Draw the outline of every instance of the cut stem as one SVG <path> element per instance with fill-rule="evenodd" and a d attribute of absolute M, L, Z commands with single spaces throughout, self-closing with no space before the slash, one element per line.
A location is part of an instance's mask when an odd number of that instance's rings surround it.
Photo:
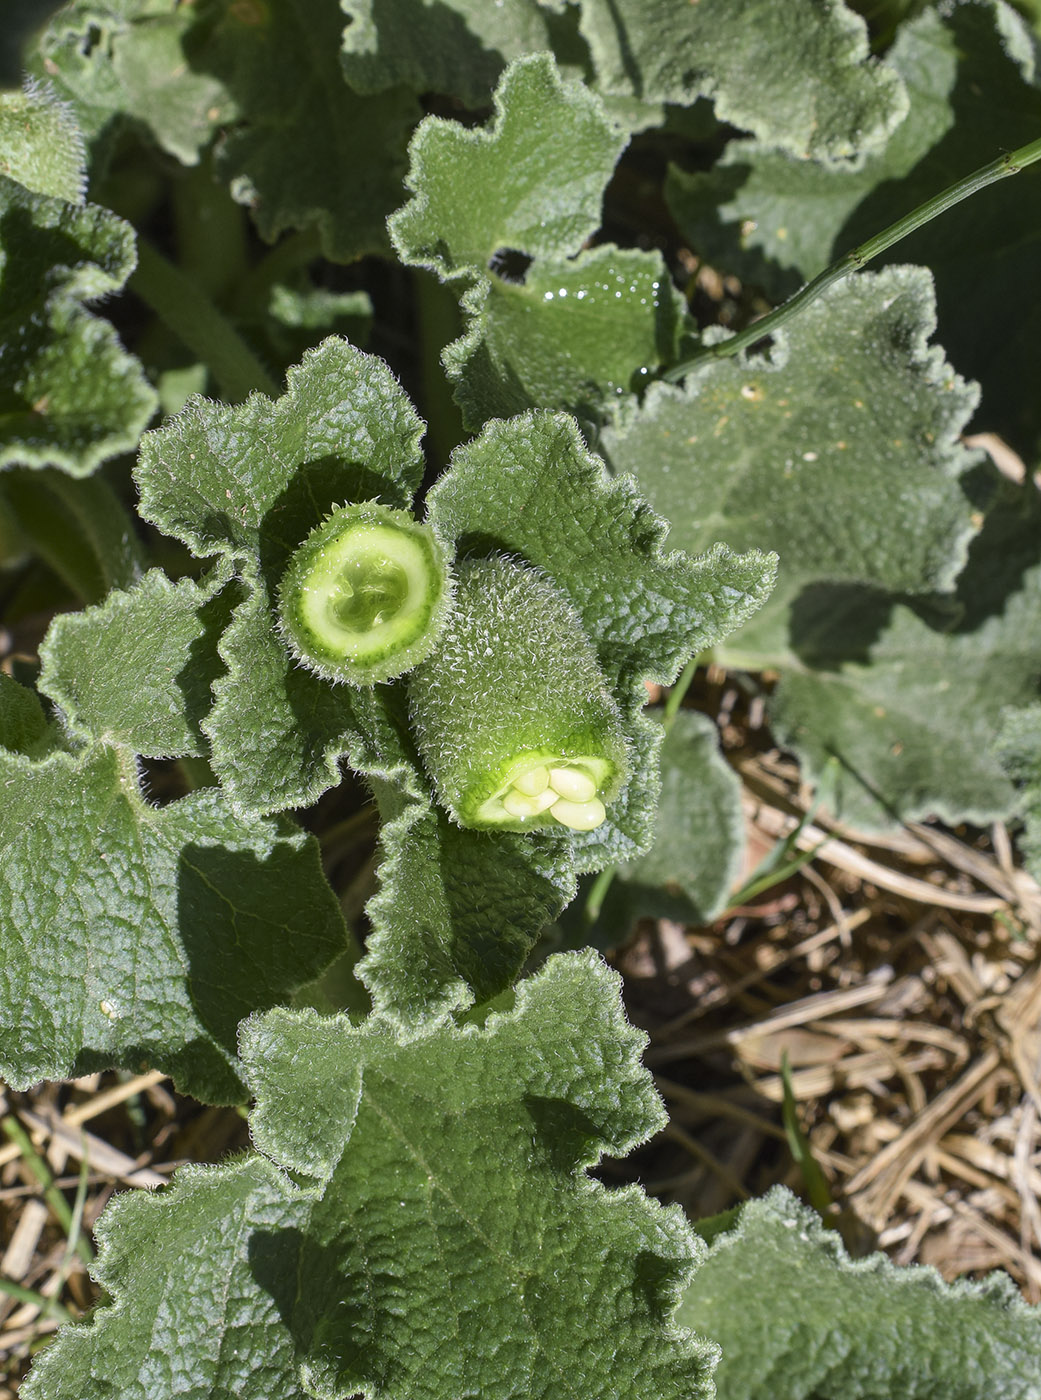
<path fill-rule="evenodd" d="M 1041 142 L 1040 138 L 1001 157 L 958 181 L 882 231 L 850 251 L 823 271 L 786 302 L 732 337 L 701 349 L 688 359 L 667 371 L 663 377 L 669 383 L 679 383 L 696 366 L 706 361 L 730 357 L 768 337 L 812 303 L 829 287 L 852 272 L 861 268 L 899 241 L 958 203 L 997 181 L 1017 173 L 1041 159 Z"/>

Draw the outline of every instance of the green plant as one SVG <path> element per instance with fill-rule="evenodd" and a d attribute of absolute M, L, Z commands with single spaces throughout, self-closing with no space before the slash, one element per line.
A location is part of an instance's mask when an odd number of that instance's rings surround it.
<path fill-rule="evenodd" d="M 1037 34 L 1002 0 L 878 7 L 878 59 L 860 17 L 838 0 L 446 0 L 295 0 L 72 0 L 25 49 L 34 81 L 0 100 L 0 545 L 5 616 L 53 614 L 38 654 L 0 672 L 0 1070 L 11 1085 L 145 1063 L 208 1104 L 252 1102 L 253 1152 L 223 1166 L 186 1168 L 163 1194 L 121 1196 L 100 1222 L 96 1273 L 113 1300 L 44 1351 L 23 1391 L 30 1400 L 111 1396 L 692 1397 L 1036 1396 L 1041 1388 L 1041 1318 L 998 1280 L 951 1287 L 879 1260 L 852 1262 L 794 1199 L 776 1194 L 696 1234 L 678 1209 L 596 1184 L 588 1169 L 645 1141 L 664 1120 L 612 974 L 588 948 L 541 959 L 540 941 L 591 874 L 579 943 L 648 911 L 709 920 L 725 905 L 739 857 L 739 799 L 710 722 L 679 704 L 697 657 L 780 675 L 769 717 L 838 816 L 877 826 L 930 813 L 958 821 L 1027 816 L 1027 854 L 1036 852 L 1041 609 L 1040 411 L 1030 350 L 1041 287 Z M 291 815 L 337 788 L 349 812 L 374 797 L 381 823 L 379 887 L 355 929 L 322 871 L 318 844 Z M 752 325 L 698 327 L 673 276 L 677 226 L 688 245 L 782 309 Z M 983 419 L 1023 456 L 1024 480 L 1005 480 L 961 436 L 981 400 Z M 675 688 L 665 706 L 647 706 L 647 684 Z M 152 801 L 144 772 L 169 775 Z"/>

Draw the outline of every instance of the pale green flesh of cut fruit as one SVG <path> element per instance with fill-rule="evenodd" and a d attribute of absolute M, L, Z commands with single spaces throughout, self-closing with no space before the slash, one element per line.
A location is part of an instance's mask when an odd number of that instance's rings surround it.
<path fill-rule="evenodd" d="M 381 656 L 397 646 L 407 645 L 424 624 L 428 615 L 431 584 L 429 558 L 422 543 L 399 530 L 377 525 L 359 525 L 322 549 L 299 596 L 299 621 L 317 639 L 324 653 L 362 661 L 371 656 Z"/>

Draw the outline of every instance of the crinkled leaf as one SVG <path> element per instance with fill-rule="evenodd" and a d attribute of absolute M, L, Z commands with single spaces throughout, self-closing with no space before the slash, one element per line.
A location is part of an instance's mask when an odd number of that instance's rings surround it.
<path fill-rule="evenodd" d="M 0 479 L 0 499 L 12 516 L 25 543 L 86 603 L 101 601 L 112 588 L 130 588 L 142 575 L 145 553 L 127 507 L 101 474 L 76 479 L 57 469 L 47 468 L 34 470 L 17 468 L 6 471 Z"/>
<path fill-rule="evenodd" d="M 951 588 L 975 526 L 959 479 L 977 458 L 958 439 L 977 397 L 946 363 L 941 348 L 926 345 L 934 324 L 930 280 L 924 270 L 900 268 L 860 276 L 840 284 L 779 333 L 772 356 L 721 360 L 691 373 L 682 389 L 655 385 L 621 425 L 605 429 L 601 446 L 613 467 L 634 473 L 654 508 L 671 522 L 674 542 L 693 553 L 720 539 L 735 549 L 773 548 L 780 558 L 778 591 L 763 619 L 753 622 L 750 636 L 734 639 L 733 652 L 746 664 L 770 664 L 786 653 L 791 600 L 809 581 L 860 581 L 914 594 Z"/>
<path fill-rule="evenodd" d="M 96 205 L 82 206 L 33 192 L 0 174 L 0 356 L 5 366 L 0 392 L 0 465 L 57 466 L 74 475 L 86 475 L 105 459 L 135 446 L 157 402 L 138 361 L 123 350 L 110 324 L 85 310 L 84 302 L 121 290 L 134 265 L 133 229 L 121 219 Z"/>
<path fill-rule="evenodd" d="M 866 25 L 839 0 L 719 0 L 654 0 L 582 0 L 582 31 L 589 44 L 600 86 L 609 92 L 632 94 L 646 100 L 690 105 L 697 97 L 712 96 L 720 119 L 751 131 L 763 142 L 820 161 L 844 161 L 880 145 L 907 112 L 907 99 L 897 75 L 869 59 Z"/>
<path fill-rule="evenodd" d="M 707 175 L 671 174 L 667 191 L 670 204 L 695 248 L 780 300 L 831 262 L 972 170 L 1033 139 L 1041 127 L 1041 94 L 1034 78 L 1035 59 L 1030 39 L 1011 6 L 973 0 L 940 8 L 930 7 L 902 28 L 886 61 L 907 83 L 912 111 L 884 148 L 854 170 L 827 170 L 742 141 L 732 143 L 717 168 Z M 960 371 L 982 383 L 986 423 L 1030 450 L 1041 435 L 1041 397 L 1036 393 L 1035 330 L 1041 308 L 1041 181 L 1030 171 L 980 192 L 898 244 L 888 256 L 895 261 L 928 264 L 936 280 L 941 341 Z"/>
<path fill-rule="evenodd" d="M 0 749 L 6 749 L 33 759 L 44 757 L 59 745 L 57 732 L 44 713 L 40 700 L 34 691 L 20 684 L 5 672 L 0 671 Z"/>
<path fill-rule="evenodd" d="M 603 246 L 581 253 L 582 244 L 599 227 L 602 193 L 626 140 L 598 97 L 580 84 L 562 81 L 549 54 L 514 61 L 505 73 L 495 97 L 497 115 L 489 130 L 471 130 L 436 117 L 423 121 L 412 143 L 409 183 L 416 197 L 390 220 L 391 235 L 403 261 L 433 269 L 444 278 L 469 281 L 462 303 L 468 322 L 465 336 L 445 350 L 443 360 L 468 424 L 477 429 L 485 420 L 535 407 L 560 407 L 595 420 L 611 412 L 618 396 L 642 385 L 650 371 L 675 358 L 685 312 L 660 253 Z M 530 263 L 521 281 L 514 276 L 516 259 Z"/>
<path fill-rule="evenodd" d="M 343 758 L 376 789 L 384 824 L 378 893 L 366 908 L 373 927 L 359 971 L 378 1009 L 404 1026 L 442 1017 L 451 1009 L 486 999 L 509 987 L 545 925 L 556 916 L 575 890 L 571 844 L 542 836 L 489 835 L 454 827 L 434 805 L 408 730 L 402 687 L 381 686 L 366 690 L 331 685 L 292 664 L 271 626 L 267 596 L 261 588 L 241 606 L 221 645 L 229 673 L 215 684 L 216 704 L 205 726 L 213 747 L 213 763 L 234 802 L 251 811 L 308 805 L 339 780 Z"/>
<path fill-rule="evenodd" d="M 238 606 L 219 648 L 228 672 L 214 686 L 216 706 L 204 726 L 213 747 L 213 766 L 238 807 L 256 814 L 307 805 L 340 780 L 338 762 L 359 735 L 383 723 L 371 696 L 332 684 L 297 666 L 276 630 L 275 590 L 292 552 L 337 503 L 378 498 L 393 506 L 408 506 L 421 477 L 421 423 L 385 363 L 332 338 L 309 352 L 288 374 L 286 394 L 274 402 L 258 394 L 234 408 L 197 399 L 143 442 L 138 472 L 143 516 L 184 541 L 201 558 L 217 553 L 239 563 L 249 593 Z"/>
<path fill-rule="evenodd" d="M 227 670 L 213 685 L 214 707 L 202 726 L 212 745 L 212 767 L 237 808 L 255 815 L 311 805 L 322 793 L 341 782 L 340 761 L 348 754 L 355 769 L 366 766 L 358 754 L 367 747 L 384 756 L 374 760 L 377 773 L 402 761 L 401 739 L 385 710 L 386 687 L 363 689 L 330 683 L 296 664 L 275 629 L 273 605 L 263 579 L 238 607 L 218 649 Z"/>
<path fill-rule="evenodd" d="M 75 0 L 54 18 L 36 45 L 41 65 L 63 94 L 70 98 L 90 140 L 114 134 L 113 120 L 126 117 L 144 125 L 160 146 L 184 164 L 193 165 L 217 128 L 234 114 L 234 106 L 220 81 L 196 68 L 184 43 L 195 20 L 195 7 L 172 0 Z"/>
<path fill-rule="evenodd" d="M 499 276 L 481 279 L 462 299 L 470 320 L 466 335 L 445 349 L 443 360 L 466 422 L 477 427 L 491 417 L 505 417 L 532 407 L 561 408 L 593 422 L 611 411 L 619 397 L 642 387 L 649 373 L 676 360 L 685 314 L 683 299 L 674 287 L 659 251 L 625 250 L 606 244 L 568 259 L 556 257 L 536 260 L 521 284 Z"/>
<path fill-rule="evenodd" d="M 877 1400 L 882 1396 L 916 1400 L 1030 1400 L 1041 1391 L 1041 1309 L 1027 1306 L 1007 1275 L 997 1272 L 978 1282 L 963 1280 L 947 1285 L 933 1268 L 898 1268 L 882 1253 L 855 1260 L 846 1254 L 839 1235 L 785 1189 L 776 1186 L 766 1197 L 743 1205 L 737 1226 L 716 1238 L 685 1295 L 678 1315 L 683 1322 L 721 1344 L 722 1356 L 715 1378 L 719 1400 L 814 1400 Z"/>
<path fill-rule="evenodd" d="M 0 173 L 35 192 L 77 204 L 82 203 L 85 191 L 86 174 L 83 136 L 68 104 L 59 101 L 51 90 L 27 80 L 22 92 L 0 92 Z"/>
<path fill-rule="evenodd" d="M 575 892 L 574 857 L 569 839 L 549 833 L 491 833 L 457 827 L 435 807 L 420 776 L 404 765 L 396 783 L 378 782 L 376 788 L 384 824 L 381 835 L 384 857 L 379 871 L 381 890 L 366 908 L 373 926 L 359 974 L 372 995 L 375 1008 L 407 1030 L 473 1002 L 482 1003 L 511 986 L 543 929 L 558 915 Z"/>
<path fill-rule="evenodd" d="M 533 413 L 505 422 L 491 421 L 476 440 L 456 450 L 450 468 L 428 495 L 430 523 L 465 550 L 506 552 L 542 569 L 575 605 L 624 716 L 636 751 L 628 792 L 611 807 L 606 825 L 573 839 L 580 870 L 632 857 L 649 846 L 658 785 L 656 753 L 661 734 L 641 718 L 645 679 L 671 684 L 686 659 L 720 640 L 760 606 L 773 581 L 773 561 L 755 551 L 739 557 L 720 546 L 695 559 L 662 550 L 668 525 L 647 506 L 630 477 L 611 481 L 601 461 L 586 450 L 574 421 L 564 415 Z"/>
<path fill-rule="evenodd" d="M 465 1394 L 503 1400 L 707 1400 L 714 1352 L 671 1325 L 670 1314 L 699 1252 L 678 1207 L 661 1208 L 634 1187 L 609 1192 L 586 1174 L 604 1153 L 623 1155 L 661 1125 L 661 1107 L 638 1057 L 644 1037 L 624 1022 L 616 978 L 589 955 L 555 959 L 519 990 L 515 1008 L 478 1026 L 449 1026 L 403 1044 L 376 1018 L 358 1030 L 345 1019 L 294 1013 L 253 1019 L 244 1031 L 243 1054 L 257 1099 L 253 1140 L 279 1163 L 315 1178 L 312 1190 L 299 1190 L 255 1157 L 229 1167 L 187 1169 L 164 1194 L 124 1196 L 101 1224 L 100 1273 L 117 1300 L 84 1327 L 69 1329 L 40 1357 L 25 1400 L 90 1400 L 115 1390 L 126 1400 L 205 1400 L 218 1395 L 339 1397 L 361 1393 L 386 1400 L 448 1400 Z M 288 1362 L 294 1346 L 304 1384 L 296 1382 Z"/>
<path fill-rule="evenodd" d="M 400 88 L 365 98 L 348 86 L 341 68 L 340 48 L 344 17 L 338 5 L 327 0 L 295 0 L 292 5 L 255 0 L 233 5 L 210 2 L 204 6 L 188 42 L 193 70 L 218 79 L 233 101 L 239 121 L 224 136 L 218 150 L 218 169 L 230 180 L 233 197 L 250 208 L 262 237 L 271 242 L 286 230 L 316 226 L 325 256 L 346 263 L 362 254 L 386 250 L 386 216 L 401 203 L 408 136 L 422 113 L 414 96 Z"/>
<path fill-rule="evenodd" d="M 756 551 L 741 559 L 717 548 L 696 559 L 664 548 L 669 525 L 650 508 L 631 477 L 611 479 L 599 458 L 588 451 L 573 420 L 562 414 L 535 412 L 488 424 L 475 440 L 455 450 L 450 468 L 432 488 L 427 501 L 430 522 L 461 548 L 510 553 L 545 571 L 577 609 L 610 683 L 627 691 L 647 678 L 670 684 L 688 657 L 720 640 L 760 605 L 772 580 L 772 562 Z"/>
<path fill-rule="evenodd" d="M 35 763 L 17 754 L 0 753 L 0 930 L 0 1075 L 24 1089 L 40 1078 L 60 1079 L 114 1066 L 136 1070 L 147 1064 L 169 1072 L 181 1090 L 210 1103 L 242 1100 L 235 1048 L 236 1025 L 251 1011 L 280 1003 L 344 949 L 344 926 L 337 902 L 322 874 L 316 843 L 288 823 L 244 822 L 233 815 L 216 789 L 201 790 L 163 808 L 149 807 L 140 793 L 132 756 L 126 751 L 97 745 L 78 757 L 58 753 Z"/>
<path fill-rule="evenodd" d="M 435 5 L 419 0 L 344 0 L 342 7 L 349 23 L 344 36 L 343 66 L 349 83 L 360 92 L 379 91 L 399 83 L 419 93 L 433 92 L 455 96 L 471 107 L 486 105 L 504 66 L 512 58 L 551 47 L 546 12 L 538 0 L 504 0 L 490 5 L 487 0 L 449 0 Z"/>
<path fill-rule="evenodd" d="M 1006 774 L 1016 783 L 1019 790 L 1018 812 L 1026 822 L 1020 843 L 1026 855 L 1027 867 L 1036 879 L 1041 877 L 1041 703 L 1036 702 L 1021 709 L 1009 709 L 1003 714 L 996 745 L 997 756 Z"/>
<path fill-rule="evenodd" d="M 118 1194 L 98 1222 L 96 1277 L 117 1301 L 96 1313 L 91 1325 L 64 1329 L 54 1346 L 46 1349 L 21 1387 L 22 1400 L 215 1400 L 306 1400 L 309 1394 L 299 1380 L 294 1341 L 273 1291 L 257 1285 L 257 1257 L 273 1260 L 280 1254 L 288 1270 L 294 1268 L 298 1231 L 307 1219 L 308 1201 L 290 1190 L 284 1175 L 263 1158 L 253 1155 L 221 1168 L 186 1166 L 162 1194 L 139 1191 Z"/>
<path fill-rule="evenodd" d="M 411 167 L 407 182 L 415 197 L 390 220 L 391 239 L 404 262 L 431 268 L 445 278 L 483 273 L 496 253 L 511 249 L 534 257 L 569 257 L 599 228 L 602 193 L 628 137 L 611 122 L 598 98 L 579 82 L 561 80 L 552 57 L 544 54 L 516 60 L 505 72 L 495 96 L 496 117 L 489 129 L 468 129 L 455 122 L 433 117 L 423 120 L 410 146 Z"/>
<path fill-rule="evenodd" d="M 722 912 L 740 867 L 744 835 L 740 780 L 720 754 L 716 726 L 710 718 L 690 710 L 678 710 L 661 749 L 661 788 L 655 824 L 654 843 L 645 855 L 620 867 L 605 899 L 598 927 L 602 938 L 610 929 L 616 942 L 628 935 L 637 918 L 647 915 L 671 918 L 689 924 L 708 924 Z"/>
<path fill-rule="evenodd" d="M 932 814 L 950 822 L 985 822 L 1008 816 L 1015 808 L 1015 791 L 993 752 L 993 740 L 1003 707 L 1035 701 L 1041 676 L 1041 502 L 1032 483 L 1021 490 L 1007 483 L 973 544 L 955 595 L 953 619 L 910 607 L 868 590 L 821 587 L 807 590 L 794 609 L 792 627 L 801 663 L 787 667 L 771 704 L 775 735 L 796 751 L 812 780 L 829 771 L 827 793 L 841 816 L 854 825 L 877 827 Z"/>
<path fill-rule="evenodd" d="M 228 575 L 219 569 L 201 585 L 185 578 L 173 585 L 160 570 L 152 570 L 129 592 L 112 592 L 103 604 L 83 612 L 60 615 L 54 620 L 40 649 L 43 666 L 38 687 L 62 709 L 71 732 L 84 739 L 100 739 L 150 757 L 203 756 L 209 751 L 198 727 L 212 705 L 210 687 L 221 669 L 216 653 L 216 640 L 226 624 L 232 590 L 221 593 Z"/>
<path fill-rule="evenodd" d="M 335 338 L 323 341 L 287 372 L 286 392 L 275 402 L 258 393 L 234 408 L 194 396 L 180 413 L 142 440 L 137 476 L 143 517 L 184 542 L 201 559 L 217 554 L 260 561 L 261 571 L 277 580 L 289 554 L 335 503 L 378 498 L 397 507 L 409 504 L 420 479 L 422 423 L 385 363 Z"/>

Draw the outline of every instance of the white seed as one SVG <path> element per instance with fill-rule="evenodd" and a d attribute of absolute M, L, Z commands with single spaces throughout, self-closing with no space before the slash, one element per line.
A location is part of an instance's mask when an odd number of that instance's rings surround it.
<path fill-rule="evenodd" d="M 511 816 L 522 819 L 537 816 L 558 800 L 555 794 L 547 790 L 537 796 L 527 796 L 513 788 L 503 796 L 502 803 L 504 810 Z"/>
<path fill-rule="evenodd" d="M 594 797 L 584 802 L 575 802 L 562 798 L 555 803 L 550 810 L 553 817 L 562 824 L 576 831 L 593 831 L 606 820 L 606 810 L 603 803 L 598 798 Z"/>
<path fill-rule="evenodd" d="M 549 771 L 549 783 L 559 796 L 573 803 L 582 804 L 595 797 L 597 789 L 594 780 L 584 771 L 574 768 L 555 767 Z"/>
<path fill-rule="evenodd" d="M 515 779 L 512 786 L 517 791 L 529 797 L 535 797 L 545 791 L 549 784 L 549 773 L 546 767 L 540 766 Z"/>

